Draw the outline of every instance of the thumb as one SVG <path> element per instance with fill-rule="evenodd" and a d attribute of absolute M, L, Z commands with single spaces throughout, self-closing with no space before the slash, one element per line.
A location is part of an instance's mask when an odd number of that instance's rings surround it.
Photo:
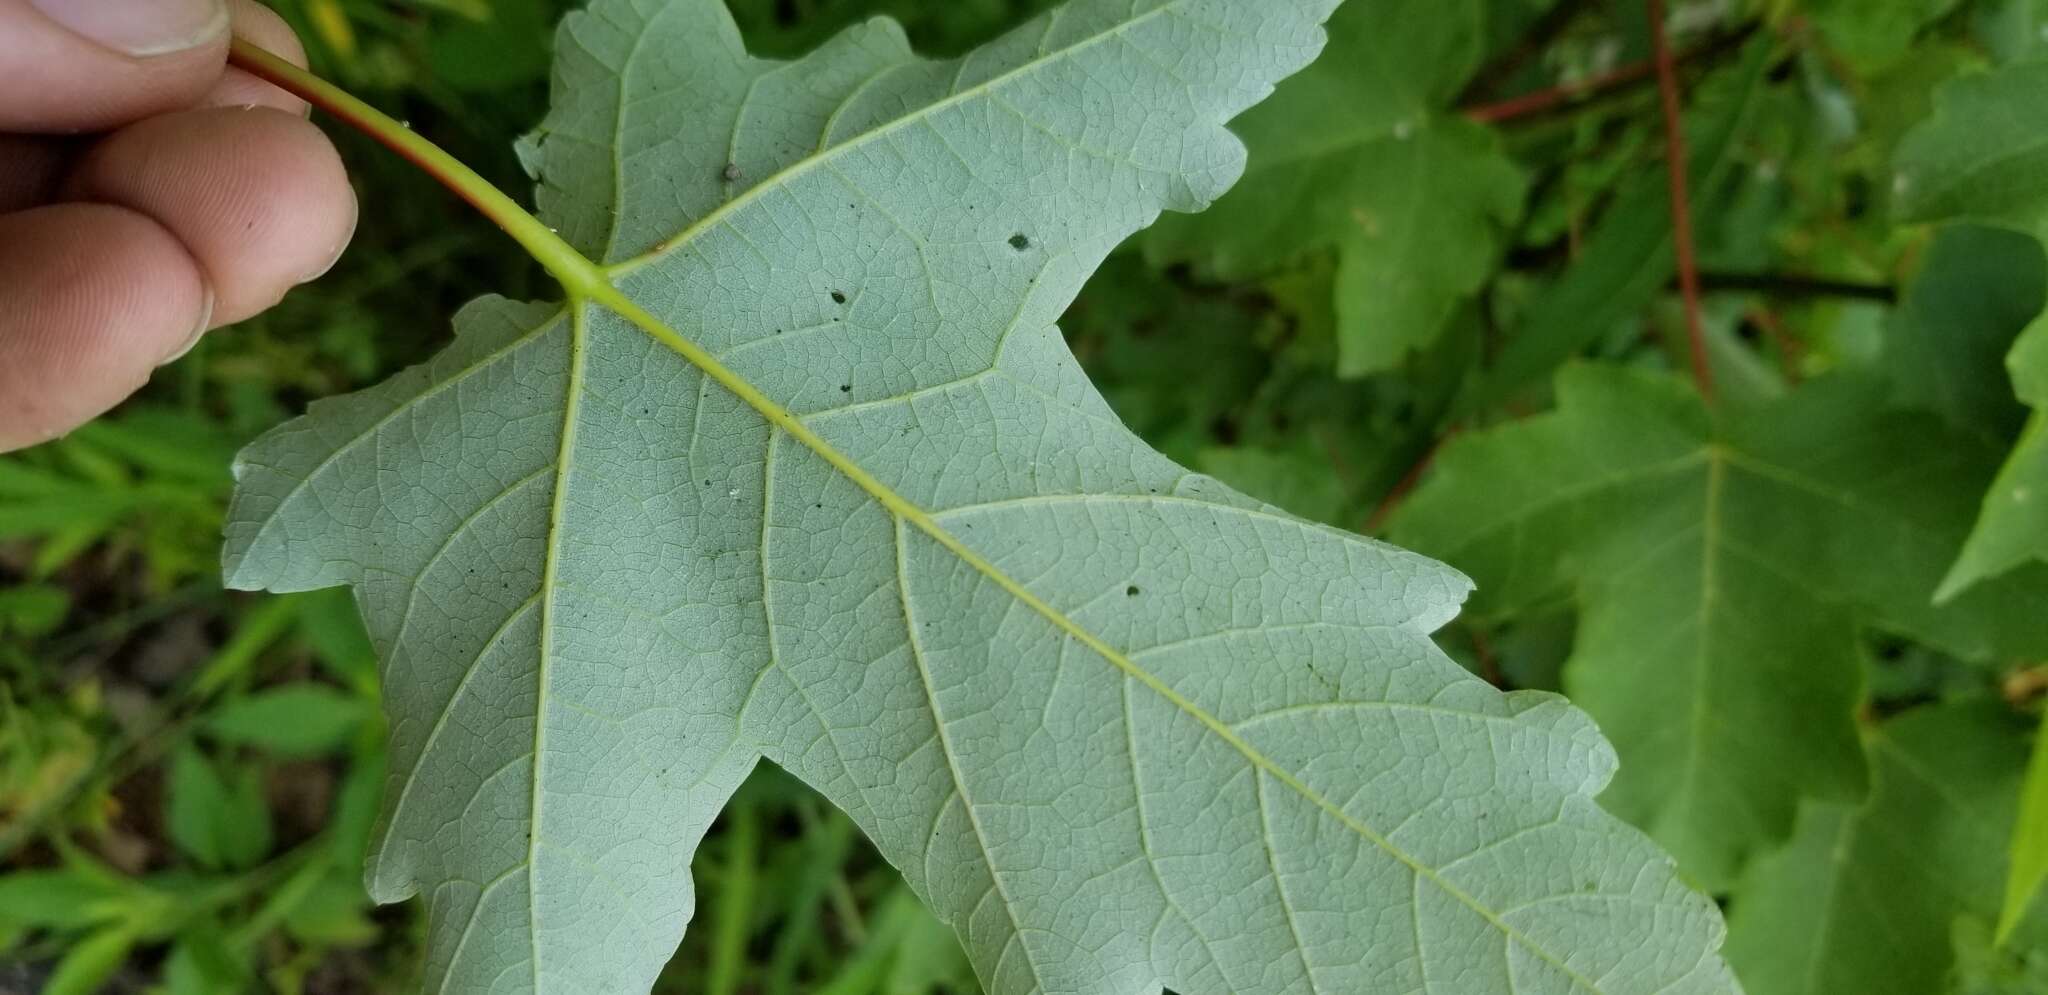
<path fill-rule="evenodd" d="M 196 101 L 223 73 L 229 35 L 229 14 L 225 0 L 0 0 L 0 131 L 58 133 L 104 130 Z"/>

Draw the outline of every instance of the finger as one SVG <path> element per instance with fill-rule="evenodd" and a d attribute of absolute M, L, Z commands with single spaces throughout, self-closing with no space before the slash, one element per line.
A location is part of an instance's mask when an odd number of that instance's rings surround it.
<path fill-rule="evenodd" d="M 229 36 L 229 19 L 224 0 L 0 0 L 0 123 L 0 131 L 62 133 L 102 130 L 194 102 L 221 77 Z"/>
<path fill-rule="evenodd" d="M 302 68 L 307 66 L 305 51 L 295 33 L 279 15 L 253 0 L 229 0 L 234 34 Z M 199 106 L 235 107 L 268 106 L 303 116 L 311 110 L 304 101 L 238 68 L 231 66 L 198 102 Z"/>
<path fill-rule="evenodd" d="M 68 204 L 36 208 L 0 217 L 0 356 L 0 451 L 43 442 L 107 410 L 141 386 L 160 363 L 185 350 L 206 322 L 207 296 L 198 265 L 170 232 L 149 218 L 128 209 L 106 205 Z"/>
<path fill-rule="evenodd" d="M 354 195 L 334 148 L 308 120 L 267 108 L 215 109 L 170 113 L 131 125 L 106 138 L 77 165 L 65 190 L 67 198 L 119 204 L 153 218 L 174 234 L 197 260 L 215 297 L 214 323 L 240 321 L 274 304 L 290 288 L 320 275 L 333 264 L 353 231 L 356 215 Z"/>

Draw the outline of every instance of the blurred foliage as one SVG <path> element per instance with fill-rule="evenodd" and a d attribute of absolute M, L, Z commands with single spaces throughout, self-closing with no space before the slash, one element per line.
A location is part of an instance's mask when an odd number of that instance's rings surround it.
<path fill-rule="evenodd" d="M 215 565 L 232 452 L 317 397 L 369 385 L 438 348 L 446 314 L 482 291 L 545 298 L 553 288 L 492 228 L 408 165 L 337 129 L 365 209 L 355 245 L 334 272 L 260 318 L 211 336 L 118 413 L 0 465 L 0 992 L 383 992 L 416 984 L 418 905 L 372 908 L 358 880 L 384 771 L 375 655 L 340 593 L 249 599 L 220 592 Z M 1589 480 L 1650 428 L 1622 422 L 1612 445 L 1556 437 L 1554 375 L 1589 365 L 1683 394 L 1686 328 L 1674 293 L 1666 156 L 1642 3 L 1580 0 L 1351 0 L 1325 62 L 1246 120 L 1249 178 L 1213 216 L 1178 220 L 1107 263 L 1065 321 L 1074 348 L 1125 420 L 1172 457 L 1311 518 L 1376 534 L 1456 495 L 1433 458 L 1473 470 L 1471 500 L 1515 511 L 1534 485 L 1512 473 L 1517 439 L 1536 439 L 1583 459 Z M 1992 456 L 2015 445 L 2029 421 L 1999 360 L 2041 305 L 2043 254 L 2034 239 L 1999 229 L 1903 224 L 1892 159 L 1949 80 L 2048 56 L 2044 0 L 1721 0 L 1672 5 L 1718 410 L 1708 440 L 1735 423 L 1773 427 L 1725 437 L 1822 466 L 1848 500 L 1898 484 L 1881 433 L 1843 462 L 1806 413 L 1877 427 L 1916 417 Z M 1692 873 L 1726 897 L 1752 992 L 2048 993 L 2037 896 L 2048 823 L 2039 758 L 2024 807 L 2019 787 L 2048 679 L 2039 590 L 2022 588 L 2008 614 L 1974 620 L 1931 607 L 1842 606 L 1804 573 L 1791 583 L 1829 639 L 1821 657 L 1760 619 L 1786 602 L 1750 605 L 1725 623 L 1742 659 L 1846 667 L 1817 706 L 1854 698 L 1814 727 L 1764 729 L 1788 753 L 1824 741 L 1846 772 Z M 840 814 L 787 776 L 766 768 L 742 790 L 697 857 L 699 915 L 660 989 L 726 995 L 967 993 L 976 987 L 956 947 Z M 510 140 L 541 118 L 558 0 L 278 0 L 322 72 L 393 112 L 509 190 L 527 187 Z M 1421 547 L 1482 578 L 1482 600 L 1441 639 L 1479 674 L 1505 687 L 1581 690 L 1589 672 L 1631 671 L 1630 683 L 1594 688 L 1612 717 L 1667 707 L 1659 604 L 1634 609 L 1640 631 L 1600 628 L 1599 599 L 1657 591 L 1608 583 L 1602 564 L 1698 524 L 1697 508 L 1634 493 L 1621 520 L 1582 505 L 1532 553 Z M 1047 0 L 733 0 L 751 45 L 769 54 L 802 52 L 857 18 L 888 14 L 927 52 L 957 53 L 1050 4 Z M 1854 549 L 1843 587 L 1955 559 L 1975 509 L 1946 498 L 1912 505 L 1946 546 L 1902 548 L 1883 529 L 1830 541 L 1766 503 L 1744 510 L 1752 533 L 1794 555 Z M 1804 937 L 1833 889 L 1901 889 L 1898 922 L 1845 906 L 1834 939 Z M 1985 763 L 1935 778 L 1970 796 L 1951 809 L 1911 772 L 1981 755 Z M 1996 893 L 2019 809 L 2025 882 L 2011 899 Z M 1798 688 L 1764 674 L 1745 690 L 1760 708 Z M 1991 482 L 1974 456 L 1970 478 L 1918 481 L 1944 493 Z M 1381 59 L 1420 60 L 1410 78 L 1373 78 Z M 1844 380 L 1876 400 L 1841 416 Z M 1826 973 L 1781 970 L 1798 954 L 1825 959 Z M 1902 869 L 1884 841 L 1926 847 Z M 1658 833 L 1654 806 L 1617 799 Z"/>

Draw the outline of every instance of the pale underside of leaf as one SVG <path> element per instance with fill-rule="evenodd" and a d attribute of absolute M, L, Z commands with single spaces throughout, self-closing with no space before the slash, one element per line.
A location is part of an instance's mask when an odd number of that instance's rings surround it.
<path fill-rule="evenodd" d="M 1465 593 L 1463 578 L 1418 557 L 1287 516 L 1174 466 L 1123 429 L 1068 355 L 1053 322 L 1109 248 L 1164 208 L 1197 209 L 1236 178 L 1243 152 L 1219 125 L 1313 55 L 1329 0 L 1073 3 L 952 64 L 916 61 L 888 22 L 861 25 L 798 64 L 751 61 L 715 3 L 604 0 L 564 25 L 555 112 L 536 141 L 546 221 L 613 265 L 607 285 L 561 309 L 486 300 L 467 309 L 449 352 L 377 389 L 323 404 L 245 452 L 228 546 L 231 583 L 282 590 L 352 583 L 383 659 L 394 761 L 371 890 L 388 901 L 424 889 L 431 909 L 430 986 L 440 990 L 644 991 L 692 914 L 687 856 L 746 770 L 766 756 L 840 804 L 960 937 L 991 992 L 1728 991 L 1714 907 L 1678 884 L 1665 857 L 1590 803 L 1613 759 L 1585 718 L 1549 695 L 1501 695 L 1464 675 L 1428 642 Z"/>

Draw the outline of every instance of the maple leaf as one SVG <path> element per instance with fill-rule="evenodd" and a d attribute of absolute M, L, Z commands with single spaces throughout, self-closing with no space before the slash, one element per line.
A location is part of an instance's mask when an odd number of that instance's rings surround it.
<path fill-rule="evenodd" d="M 1603 802 L 1662 842 L 1708 889 L 1725 890 L 1750 855 L 1786 837 L 1801 799 L 1857 800 L 1866 786 L 1853 718 L 1863 683 L 1860 629 L 1907 635 L 1970 659 L 2000 659 L 2048 647 L 2048 619 L 2037 610 L 2048 590 L 2048 569 L 2028 569 L 1936 608 L 1931 594 L 1996 458 L 1994 449 L 1923 414 L 1890 408 L 1885 383 L 1846 374 L 1817 381 L 1776 402 L 1746 411 L 1710 412 L 1689 387 L 1670 376 L 1615 367 L 1573 366 L 1559 375 L 1557 411 L 1454 440 L 1391 526 L 1395 540 L 1455 564 L 1479 583 L 1473 611 L 1482 618 L 1520 615 L 1575 599 L 1580 614 L 1564 687 L 1615 742 L 1624 767 Z"/>
<path fill-rule="evenodd" d="M 751 58 L 723 7 L 708 0 L 602 0 L 563 24 L 552 114 L 522 148 L 539 175 L 543 220 L 584 255 L 535 235 L 571 294 L 564 306 L 486 299 L 464 309 L 455 343 L 430 363 L 271 432 L 239 458 L 225 569 L 233 586 L 284 590 L 352 584 L 382 660 L 393 767 L 368 883 L 378 899 L 426 896 L 430 988 L 620 992 L 647 987 L 692 915 L 689 855 L 738 782 L 764 756 L 821 791 L 851 817 L 959 938 L 989 991 L 1376 992 L 1451 986 L 1462 992 L 1728 992 L 1717 909 L 1681 884 L 1666 856 L 1593 803 L 1614 757 L 1585 716 L 1551 694 L 1502 694 L 1464 674 L 1427 637 L 1454 613 L 1468 584 L 1439 563 L 1281 513 L 1174 465 L 1124 429 L 1078 369 L 1053 323 L 1106 253 L 1164 209 L 1200 209 L 1238 178 L 1245 152 L 1222 124 L 1316 54 L 1333 0 L 1081 0 L 953 61 L 921 60 L 886 19 L 856 26 L 796 63 Z"/>

